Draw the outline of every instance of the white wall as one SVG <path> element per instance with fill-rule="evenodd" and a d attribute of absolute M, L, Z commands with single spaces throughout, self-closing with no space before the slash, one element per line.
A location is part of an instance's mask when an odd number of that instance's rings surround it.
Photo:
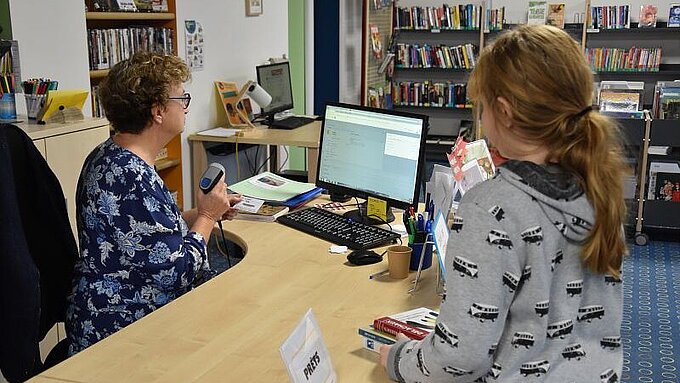
<path fill-rule="evenodd" d="M 283 0 L 271 0 L 264 3 L 263 14 L 256 17 L 246 17 L 244 0 L 176 0 L 177 5 L 178 55 L 185 58 L 184 20 L 191 19 L 201 22 L 204 29 L 205 69 L 193 73 L 193 81 L 185 87 L 193 96 L 182 143 L 183 179 L 186 208 L 191 205 L 191 162 L 190 149 L 186 137 L 191 133 L 220 125 L 224 122 L 217 119 L 224 114 L 218 114 L 214 80 L 236 81 L 240 85 L 249 79 L 256 80 L 255 66 L 272 57 L 277 57 L 288 53 L 288 2 Z M 10 0 L 13 37 L 19 41 L 22 78 L 45 77 L 59 80 L 59 89 L 79 88 L 90 89 L 86 29 L 83 0 Z M 17 113 L 26 114 L 24 97 L 17 97 Z M 86 102 L 83 114 L 91 116 L 91 104 Z"/>
<path fill-rule="evenodd" d="M 84 13 L 85 6 L 83 0 L 63 0 L 55 1 L 33 0 L 9 0 L 13 39 L 18 40 L 19 46 L 22 80 L 37 77 L 50 78 L 59 81 L 59 89 L 90 89 L 86 29 Z M 23 96 L 18 96 L 17 101 L 17 112 L 25 115 L 26 109 Z M 83 111 L 86 116 L 91 115 L 91 104 L 87 101 Z"/>
<path fill-rule="evenodd" d="M 238 0 L 177 0 L 178 52 L 180 57 L 185 58 L 184 20 L 195 20 L 201 23 L 204 29 L 204 39 L 205 65 L 203 71 L 192 72 L 192 81 L 184 87 L 193 95 L 182 142 L 185 208 L 191 207 L 191 162 L 190 149 L 186 137 L 194 132 L 221 125 L 225 122 L 217 119 L 224 114 L 218 114 L 214 80 L 235 81 L 240 86 L 248 80 L 256 80 L 255 66 L 272 57 L 277 57 L 288 53 L 288 1 L 272 0 L 263 3 L 263 14 L 256 17 L 245 17 L 245 2 Z"/>

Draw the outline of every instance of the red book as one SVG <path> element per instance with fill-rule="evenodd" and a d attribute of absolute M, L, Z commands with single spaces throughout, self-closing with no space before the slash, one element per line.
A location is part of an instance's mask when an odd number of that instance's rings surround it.
<path fill-rule="evenodd" d="M 396 336 L 398 333 L 402 333 L 411 339 L 420 340 L 426 337 L 430 332 L 420 328 L 411 326 L 401 321 L 388 317 L 383 317 L 381 318 L 375 319 L 373 325 L 374 329 Z"/>

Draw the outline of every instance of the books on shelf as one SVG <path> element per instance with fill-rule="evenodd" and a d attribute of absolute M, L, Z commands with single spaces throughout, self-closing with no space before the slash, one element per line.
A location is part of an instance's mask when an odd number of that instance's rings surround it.
<path fill-rule="evenodd" d="M 650 4 L 640 5 L 640 11 L 638 27 L 641 28 L 655 28 L 657 21 L 657 11 L 658 9 L 656 5 Z"/>
<path fill-rule="evenodd" d="M 670 3 L 669 17 L 667 26 L 670 28 L 673 27 L 680 27 L 680 3 Z"/>
<path fill-rule="evenodd" d="M 503 25 L 505 20 L 505 6 L 498 9 L 494 9 L 490 8 L 486 9 L 486 21 L 485 32 L 495 31 L 499 31 L 503 29 Z"/>
<path fill-rule="evenodd" d="M 422 339 L 430 333 L 435 330 L 435 323 L 438 316 L 438 311 L 423 307 L 418 308 L 382 317 L 376 319 L 373 324 L 359 328 L 357 333 L 362 337 L 363 347 L 373 351 L 378 352 L 381 345 L 389 345 L 396 342 L 396 334 L 401 332 L 413 339 Z"/>
<path fill-rule="evenodd" d="M 100 70 L 112 68 L 116 63 L 129 58 L 134 53 L 140 51 L 148 51 L 165 54 L 173 54 L 173 33 L 172 29 L 166 28 L 159 28 L 140 26 L 139 27 L 96 29 L 87 29 L 87 38 L 89 57 L 89 64 L 90 70 Z"/>
<path fill-rule="evenodd" d="M 442 82 L 434 83 L 428 80 L 421 82 L 414 82 L 406 81 L 393 84 L 392 96 L 393 105 L 429 107 L 435 107 L 456 108 L 461 109 L 470 107 L 467 97 L 467 87 L 465 83 Z"/>
<path fill-rule="evenodd" d="M 476 64 L 478 53 L 478 46 L 469 43 L 453 46 L 449 46 L 442 44 L 437 46 L 433 46 L 426 44 L 421 45 L 417 44 L 398 43 L 395 48 L 396 56 L 396 68 L 429 68 L 462 69 L 469 70 L 474 68 Z"/>
<path fill-rule="evenodd" d="M 541 25 L 546 24 L 547 16 L 547 1 L 529 1 L 528 5 L 527 22 L 528 25 Z"/>
<path fill-rule="evenodd" d="M 481 6 L 473 4 L 467 4 L 449 5 L 445 4 L 440 7 L 422 7 L 418 6 L 406 7 L 396 7 L 396 28 L 404 30 L 479 30 L 481 25 L 481 17 L 482 11 Z"/>
<path fill-rule="evenodd" d="M 680 119 L 680 80 L 674 81 L 658 81 L 655 86 L 654 97 L 652 111 L 652 117 L 660 119 Z"/>
<path fill-rule="evenodd" d="M 612 48 L 598 47 L 596 48 L 586 48 L 585 55 L 593 71 L 602 72 L 618 72 L 622 71 L 637 72 L 649 71 L 658 72 L 661 62 L 662 47 L 650 48 L 631 47 L 627 49 L 625 48 Z"/>
<path fill-rule="evenodd" d="M 557 27 L 564 30 L 565 18 L 565 3 L 559 3 L 557 4 L 548 4 L 547 24 Z"/>
<path fill-rule="evenodd" d="M 592 6 L 588 15 L 588 21 L 587 23 L 589 31 L 597 31 L 601 29 L 621 29 L 630 28 L 630 5 L 612 5 L 610 6 Z"/>

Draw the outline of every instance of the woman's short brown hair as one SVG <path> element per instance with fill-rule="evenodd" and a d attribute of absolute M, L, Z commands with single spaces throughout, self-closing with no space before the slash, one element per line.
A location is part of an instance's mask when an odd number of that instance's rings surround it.
<path fill-rule="evenodd" d="M 152 121 L 151 108 L 158 105 L 165 106 L 168 102 L 170 87 L 188 81 L 190 77 L 190 72 L 186 64 L 179 57 L 146 52 L 138 52 L 126 60 L 120 62 L 114 66 L 100 85 L 99 96 L 107 117 L 116 132 L 120 132 L 138 134 Z"/>

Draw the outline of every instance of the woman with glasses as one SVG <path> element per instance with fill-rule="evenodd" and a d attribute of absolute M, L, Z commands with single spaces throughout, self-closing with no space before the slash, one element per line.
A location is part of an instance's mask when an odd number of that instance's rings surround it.
<path fill-rule="evenodd" d="M 80 257 L 76 265 L 66 324 L 69 342 L 69 354 L 75 354 L 171 301 L 212 275 L 208 259 L 206 243 L 217 219 L 232 219 L 236 212 L 231 206 L 240 200 L 240 196 L 226 194 L 226 183 L 220 182 L 209 194 L 197 193 L 197 208 L 181 213 L 170 193 L 154 168 L 155 157 L 172 139 L 183 131 L 191 96 L 183 90 L 183 83 L 190 79 L 189 69 L 180 58 L 143 52 L 115 65 L 100 86 L 99 96 L 115 134 L 92 151 L 83 165 L 76 194 Z"/>

